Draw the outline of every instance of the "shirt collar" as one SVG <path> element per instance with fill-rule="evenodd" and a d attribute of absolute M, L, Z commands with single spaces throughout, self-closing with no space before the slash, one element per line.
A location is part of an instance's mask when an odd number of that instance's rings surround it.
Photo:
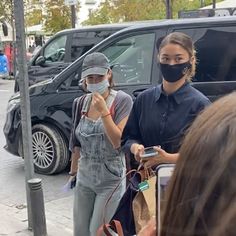
<path fill-rule="evenodd" d="M 185 98 L 184 94 L 185 94 L 188 89 L 190 85 L 188 81 L 186 81 L 178 90 L 171 94 L 169 96 L 173 97 L 177 104 L 180 104 Z M 156 102 L 160 99 L 161 95 L 166 96 L 167 96 L 164 90 L 163 89 L 163 85 L 161 84 L 157 86 L 156 87 L 155 100 Z"/>

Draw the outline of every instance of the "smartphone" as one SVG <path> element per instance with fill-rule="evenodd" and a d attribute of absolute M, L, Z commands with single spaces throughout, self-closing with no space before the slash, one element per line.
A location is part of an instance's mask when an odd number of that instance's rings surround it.
<path fill-rule="evenodd" d="M 174 170 L 175 164 L 160 164 L 156 169 L 156 177 L 157 175 L 156 182 L 156 202 L 156 218 L 157 232 L 157 236 L 161 235 L 160 234 L 161 223 L 163 215 L 163 210 L 166 192 L 167 187 L 170 179 Z"/>
<path fill-rule="evenodd" d="M 152 157 L 158 154 L 158 152 L 152 147 L 148 147 L 144 149 L 144 153 L 140 155 L 141 158 L 145 158 Z"/>

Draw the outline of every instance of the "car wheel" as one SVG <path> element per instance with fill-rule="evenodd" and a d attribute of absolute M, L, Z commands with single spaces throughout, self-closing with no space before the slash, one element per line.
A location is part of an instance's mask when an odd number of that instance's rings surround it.
<path fill-rule="evenodd" d="M 38 173 L 47 174 L 54 174 L 59 172 L 65 169 L 69 161 L 69 153 L 68 148 L 64 139 L 58 130 L 52 126 L 41 124 L 37 124 L 32 127 L 32 139 L 33 155 L 35 171 Z"/>

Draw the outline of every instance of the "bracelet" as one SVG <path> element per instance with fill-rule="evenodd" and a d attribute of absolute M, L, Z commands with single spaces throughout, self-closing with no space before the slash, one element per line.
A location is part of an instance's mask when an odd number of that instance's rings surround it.
<path fill-rule="evenodd" d="M 74 176 L 78 173 L 76 172 L 71 172 L 71 170 L 68 174 L 71 176 Z"/>
<path fill-rule="evenodd" d="M 101 118 L 104 118 L 111 115 L 110 111 L 108 114 L 101 116 Z"/>

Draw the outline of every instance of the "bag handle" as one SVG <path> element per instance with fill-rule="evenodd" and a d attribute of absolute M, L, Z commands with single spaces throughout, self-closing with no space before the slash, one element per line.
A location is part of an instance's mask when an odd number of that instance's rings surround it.
<path fill-rule="evenodd" d="M 120 186 L 124 179 L 126 179 L 127 176 L 134 172 L 137 173 L 139 173 L 141 176 L 141 181 L 143 181 L 142 176 L 143 178 L 143 174 L 140 171 L 140 170 L 143 166 L 144 168 L 143 163 L 140 163 L 140 164 L 137 169 L 132 169 L 126 173 L 124 177 L 119 181 L 117 185 L 112 191 L 105 204 L 103 211 L 103 222 L 104 226 L 106 224 L 105 221 L 105 213 L 107 206 L 110 201 L 112 197 L 116 191 Z M 145 169 L 146 171 L 146 168 Z"/>
<path fill-rule="evenodd" d="M 116 191 L 120 186 L 124 179 L 130 174 L 134 172 L 138 172 L 137 171 L 136 169 L 131 169 L 133 170 L 128 171 L 124 177 L 122 177 L 122 178 L 118 183 L 114 189 L 112 191 L 105 204 L 103 211 L 103 222 L 104 226 L 106 224 L 105 221 L 105 215 L 106 211 L 105 213 L 108 204 Z"/>
<path fill-rule="evenodd" d="M 106 236 L 113 236 L 109 231 L 108 229 L 110 228 L 116 231 L 117 234 L 118 232 L 118 236 L 124 236 L 122 227 L 120 222 L 116 220 L 112 220 L 109 225 L 109 223 L 105 223 L 105 215 L 107 207 L 108 204 L 115 192 L 121 184 L 124 179 L 130 174 L 138 171 L 135 169 L 131 169 L 133 170 L 128 171 L 124 177 L 118 182 L 117 186 L 113 189 L 104 206 L 103 211 L 103 224 L 99 227 L 97 231 L 96 236 L 101 236 L 105 233 Z"/>
<path fill-rule="evenodd" d="M 110 233 L 109 228 L 113 230 L 115 230 L 118 235 L 119 236 L 124 236 L 121 224 L 120 222 L 116 220 L 113 220 L 109 223 L 111 224 L 105 224 L 99 227 L 98 232 L 97 230 L 96 236 L 102 236 L 104 232 L 106 236 L 114 236 Z"/>
<path fill-rule="evenodd" d="M 132 169 L 126 173 L 124 177 L 119 181 L 117 185 L 113 190 L 107 200 L 104 207 L 103 212 L 103 225 L 100 226 L 97 232 L 97 236 L 101 236 L 103 232 L 104 233 L 108 236 L 112 236 L 108 229 L 111 228 L 115 230 L 118 234 L 118 236 L 124 236 L 121 224 L 120 222 L 116 220 L 113 220 L 109 223 L 111 224 L 105 223 L 105 215 L 108 203 L 109 203 L 112 197 L 116 191 L 120 186 L 122 182 L 126 177 L 132 173 L 139 173 L 141 176 L 141 180 L 143 176 L 143 175 L 141 171 L 139 170 L 143 167 L 143 163 L 140 163 L 140 164 L 137 169 Z M 148 171 L 148 175 L 146 172 L 146 174 L 149 178 L 149 170 L 145 168 L 144 172 Z"/>

